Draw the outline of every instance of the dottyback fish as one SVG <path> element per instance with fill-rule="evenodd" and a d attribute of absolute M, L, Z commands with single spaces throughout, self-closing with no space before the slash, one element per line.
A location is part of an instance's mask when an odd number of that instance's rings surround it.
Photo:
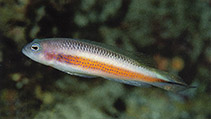
<path fill-rule="evenodd" d="M 115 49 L 114 51 L 112 47 L 91 41 L 84 40 L 80 40 L 65 38 L 48 38 L 44 39 L 36 39 L 32 42 L 26 45 L 22 50 L 23 54 L 24 54 L 33 60 L 38 62 L 55 68 L 69 74 L 74 75 L 85 77 L 102 77 L 106 79 L 112 80 L 131 85 L 138 86 L 150 85 L 162 88 L 167 90 L 176 92 L 184 90 L 188 88 L 189 86 L 181 80 L 181 78 L 175 75 L 153 68 L 141 63 L 141 59 L 139 60 L 128 53 L 124 53 L 124 51 Z"/>

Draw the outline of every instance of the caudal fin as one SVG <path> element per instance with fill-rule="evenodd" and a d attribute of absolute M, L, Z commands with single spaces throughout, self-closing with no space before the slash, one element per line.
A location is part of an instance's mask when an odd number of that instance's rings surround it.
<path fill-rule="evenodd" d="M 193 86 L 188 86 L 187 84 L 183 84 L 171 82 L 155 82 L 157 83 L 152 83 L 151 85 L 164 89 L 169 91 L 176 92 L 180 92 L 190 88 L 197 88 Z"/>

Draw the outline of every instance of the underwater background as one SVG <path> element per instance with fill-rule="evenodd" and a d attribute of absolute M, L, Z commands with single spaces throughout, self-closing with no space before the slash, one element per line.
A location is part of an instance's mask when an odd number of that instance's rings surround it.
<path fill-rule="evenodd" d="M 211 2 L 208 0 L 0 0 L 0 119 L 104 119 L 206 119 L 211 119 L 211 114 L 211 36 Z M 90 79 L 69 75 L 47 66 L 34 62 L 22 54 L 21 50 L 23 46 L 36 38 L 52 38 L 55 37 L 85 39 L 100 42 L 133 52 L 141 52 L 150 56 L 155 60 L 158 68 L 178 75 L 188 84 L 198 88 L 183 91 L 180 95 L 154 87 L 148 88 L 130 86 L 120 83 L 99 78 Z"/>

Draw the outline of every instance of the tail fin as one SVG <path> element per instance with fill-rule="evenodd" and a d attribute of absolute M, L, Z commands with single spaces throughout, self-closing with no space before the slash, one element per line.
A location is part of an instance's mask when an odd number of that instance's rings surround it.
<path fill-rule="evenodd" d="M 193 88 L 197 88 L 194 86 L 190 86 L 186 84 L 177 83 L 171 82 L 158 82 L 150 84 L 152 85 L 163 89 L 177 93 L 183 91 L 187 89 Z"/>
<path fill-rule="evenodd" d="M 188 86 L 187 85 L 177 84 L 179 83 L 165 82 L 158 82 L 150 84 L 152 85 L 163 89 L 174 92 L 179 92 L 184 90 L 188 88 Z"/>
<path fill-rule="evenodd" d="M 191 88 L 195 88 L 195 87 L 187 85 L 182 79 L 182 78 L 176 75 L 163 71 L 155 69 L 152 69 L 157 73 L 157 77 L 160 79 L 164 80 L 164 82 L 154 82 L 150 84 L 152 85 L 163 89 L 174 92 L 178 92 Z"/>

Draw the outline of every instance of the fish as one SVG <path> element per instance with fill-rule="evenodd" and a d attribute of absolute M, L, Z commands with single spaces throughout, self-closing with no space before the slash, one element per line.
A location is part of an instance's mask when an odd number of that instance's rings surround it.
<path fill-rule="evenodd" d="M 143 63 L 144 60 L 138 58 L 130 52 L 125 50 L 120 50 L 116 47 L 107 45 L 92 41 L 75 39 L 67 38 L 46 38 L 42 39 L 35 39 L 30 43 L 29 43 L 22 49 L 22 53 L 31 59 L 37 62 L 54 68 L 72 75 L 89 78 L 100 77 L 114 81 L 130 85 L 141 87 L 152 86 L 164 89 L 168 91 L 177 92 L 182 91 L 190 87 L 178 76 L 161 70 L 160 70 L 150 66 Z"/>

